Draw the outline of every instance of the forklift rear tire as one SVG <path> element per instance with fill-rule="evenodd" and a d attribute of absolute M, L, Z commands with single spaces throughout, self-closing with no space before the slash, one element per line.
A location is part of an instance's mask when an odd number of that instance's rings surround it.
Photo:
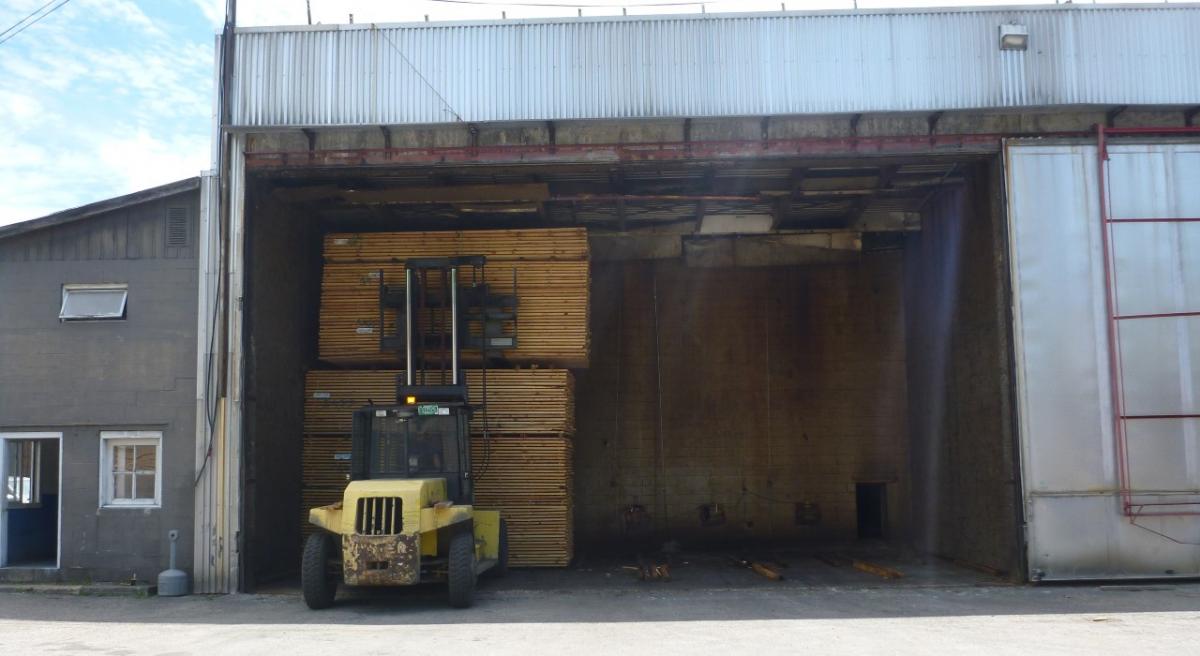
<path fill-rule="evenodd" d="M 333 566 L 338 556 L 338 546 L 331 535 L 321 532 L 309 535 L 304 548 L 301 573 L 303 598 L 309 608 L 315 610 L 325 609 L 333 605 L 337 590 L 338 578 Z"/>
<path fill-rule="evenodd" d="M 474 535 L 473 530 L 469 523 L 464 529 L 456 532 L 451 539 L 449 546 L 448 561 L 448 594 L 450 606 L 456 608 L 466 608 L 471 606 L 473 602 L 477 576 L 476 571 Z"/>
<path fill-rule="evenodd" d="M 508 533 L 506 520 L 500 518 L 499 525 L 499 534 L 498 559 L 496 563 L 490 570 L 494 577 L 499 578 L 503 577 L 507 574 L 508 568 L 509 550 Z"/>

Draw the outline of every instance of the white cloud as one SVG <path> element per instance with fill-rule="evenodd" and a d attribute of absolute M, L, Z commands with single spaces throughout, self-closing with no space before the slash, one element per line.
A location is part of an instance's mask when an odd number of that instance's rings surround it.
<path fill-rule="evenodd" d="M 219 27 L 224 24 L 225 2 L 222 0 L 190 0 L 203 14 L 207 20 L 211 27 Z"/>
<path fill-rule="evenodd" d="M 129 0 L 78 0 L 81 9 L 94 19 L 98 18 L 102 20 L 106 18 L 116 20 L 138 28 L 145 33 L 156 36 L 165 36 L 165 32 L 152 21 L 141 9 L 136 3 Z"/>
<path fill-rule="evenodd" d="M 203 169 L 208 168 L 207 158 L 209 141 L 206 135 L 176 136 L 161 137 L 153 135 L 148 131 L 140 130 L 132 133 L 105 135 L 94 143 L 94 151 L 98 158 L 98 164 L 115 173 L 118 178 L 120 186 L 131 191 L 154 186 L 197 175 Z"/>
<path fill-rule="evenodd" d="M 77 0 L 0 47 L 0 152 L 7 154 L 0 162 L 0 225 L 22 220 L 192 176 L 209 167 L 213 46 L 209 28 L 195 29 L 195 13 L 190 27 L 155 20 L 174 15 L 165 9 L 190 8 L 183 0 L 174 0 L 175 5 L 137 3 L 126 0 Z M 6 26 L 43 4 L 45 0 L 0 0 L 0 22 Z M 143 9 L 156 11 L 152 19 Z"/>

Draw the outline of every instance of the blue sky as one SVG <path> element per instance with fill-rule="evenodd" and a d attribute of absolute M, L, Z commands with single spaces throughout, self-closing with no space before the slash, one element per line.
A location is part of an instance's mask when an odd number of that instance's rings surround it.
<path fill-rule="evenodd" d="M 223 20 L 224 0 L 71 0 L 62 8 L 0 46 L 0 226 L 192 176 L 210 167 L 214 36 Z M 480 0 L 477 5 L 421 0 L 310 0 L 314 22 L 343 23 L 354 13 L 356 23 L 432 20 L 499 19 L 503 10 L 509 18 L 576 15 L 576 8 L 525 7 Z M 239 25 L 299 24 L 306 22 L 305 0 L 239 0 Z M 47 0 L 0 0 L 0 32 L 43 5 Z M 970 0 L 951 3 L 944 0 L 858 0 L 859 8 L 956 4 L 1006 4 L 1005 0 Z M 779 1 L 742 0 L 705 3 L 709 12 L 779 10 Z M 672 0 L 630 0 L 629 14 L 697 12 L 700 6 L 637 6 Z M 851 8 L 855 0 L 791 0 L 787 9 Z M 620 14 L 622 8 L 594 6 L 618 4 L 616 0 L 573 0 L 582 3 L 585 15 Z M 565 4 L 572 0 L 529 0 Z"/>

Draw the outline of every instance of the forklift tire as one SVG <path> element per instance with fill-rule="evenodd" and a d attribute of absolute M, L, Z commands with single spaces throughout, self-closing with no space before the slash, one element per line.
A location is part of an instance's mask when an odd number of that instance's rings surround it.
<path fill-rule="evenodd" d="M 319 531 L 309 536 L 304 547 L 301 573 L 303 598 L 309 608 L 315 610 L 325 609 L 333 605 L 337 590 L 338 578 L 330 561 L 337 559 L 338 546 L 330 535 Z"/>
<path fill-rule="evenodd" d="M 500 518 L 499 525 L 499 534 L 498 557 L 496 564 L 492 567 L 490 571 L 495 578 L 502 578 L 507 574 L 508 568 L 509 551 L 508 532 L 506 520 Z"/>
<path fill-rule="evenodd" d="M 456 608 L 466 608 L 472 606 L 476 584 L 476 571 L 474 533 L 469 523 L 464 529 L 457 531 L 450 540 L 448 555 L 448 596 L 450 606 Z"/>

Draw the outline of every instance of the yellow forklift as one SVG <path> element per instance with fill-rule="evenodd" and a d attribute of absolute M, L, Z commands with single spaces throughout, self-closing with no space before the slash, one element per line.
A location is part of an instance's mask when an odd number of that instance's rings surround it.
<path fill-rule="evenodd" d="M 309 521 L 320 529 L 309 537 L 304 547 L 301 572 L 304 602 L 313 610 L 332 606 L 339 584 L 354 586 L 396 586 L 435 582 L 447 584 L 449 604 L 457 609 L 472 605 L 478 575 L 487 571 L 500 575 L 507 569 L 507 529 L 498 511 L 475 509 L 470 461 L 470 418 L 476 409 L 483 411 L 486 437 L 486 369 L 489 353 L 516 347 L 516 293 L 509 295 L 492 294 L 483 279 L 484 256 L 406 260 L 403 287 L 388 286 L 379 270 L 380 348 L 405 352 L 405 371 L 397 381 L 397 401 L 387 405 L 367 405 L 353 415 L 351 479 L 339 503 L 310 509 Z M 460 358 L 463 343 L 483 353 L 483 406 L 471 407 Z M 384 331 L 385 308 L 396 310 L 396 335 Z M 459 280 L 468 271 L 471 280 Z"/>

